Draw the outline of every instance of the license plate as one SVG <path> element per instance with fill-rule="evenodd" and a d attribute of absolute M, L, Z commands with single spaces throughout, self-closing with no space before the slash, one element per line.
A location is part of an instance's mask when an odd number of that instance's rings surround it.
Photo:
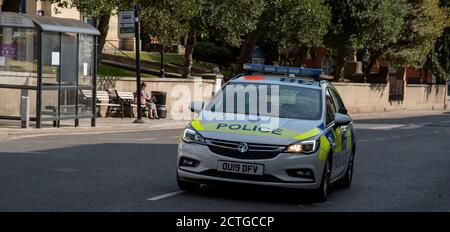
<path fill-rule="evenodd" d="M 263 175 L 264 171 L 264 165 L 260 164 L 244 163 L 236 162 L 222 161 L 218 161 L 218 171 L 219 171 L 244 174 L 255 175 Z"/>

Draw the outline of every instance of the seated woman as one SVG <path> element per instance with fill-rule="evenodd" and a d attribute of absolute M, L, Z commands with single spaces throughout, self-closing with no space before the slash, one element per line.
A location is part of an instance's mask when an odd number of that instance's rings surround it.
<path fill-rule="evenodd" d="M 141 88 L 140 92 L 141 96 L 141 105 L 147 107 L 149 112 L 149 118 L 152 119 L 159 119 L 157 112 L 156 103 L 155 105 L 156 100 L 155 97 L 151 97 L 151 96 L 147 94 L 146 89 L 147 86 L 145 82 L 142 82 L 141 84 Z"/>

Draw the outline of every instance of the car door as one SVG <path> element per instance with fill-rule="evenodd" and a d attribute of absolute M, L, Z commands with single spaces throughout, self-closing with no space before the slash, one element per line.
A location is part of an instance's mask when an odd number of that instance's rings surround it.
<path fill-rule="evenodd" d="M 340 151 L 339 163 L 337 164 L 338 168 L 337 168 L 340 173 L 344 172 L 348 163 L 348 159 L 349 159 L 352 147 L 352 128 L 351 123 L 347 125 L 336 126 L 335 130 L 337 134 L 340 134 L 340 146 L 337 145 L 337 147 Z M 329 89 L 333 100 L 336 112 L 347 115 L 347 111 L 344 105 L 342 100 L 336 90 L 332 88 Z"/>
<path fill-rule="evenodd" d="M 332 146 L 333 152 L 332 163 L 331 178 L 334 179 L 340 175 L 342 168 L 340 167 L 341 163 L 342 155 L 341 157 L 342 149 L 342 135 L 339 128 L 334 125 L 334 117 L 336 112 L 336 108 L 334 104 L 332 96 L 328 88 L 326 91 L 326 119 L 327 127 L 333 125 L 331 129 L 327 134 L 328 139 L 329 139 Z"/>

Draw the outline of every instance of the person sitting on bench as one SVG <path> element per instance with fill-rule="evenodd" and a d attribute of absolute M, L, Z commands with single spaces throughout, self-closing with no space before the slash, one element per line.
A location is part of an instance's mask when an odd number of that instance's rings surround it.
<path fill-rule="evenodd" d="M 149 118 L 152 119 L 159 119 L 157 112 L 156 104 L 156 98 L 154 97 L 149 96 L 146 91 L 146 88 L 147 86 L 145 82 L 142 82 L 141 85 L 141 92 L 140 90 L 141 98 L 141 105 L 145 105 L 148 109 L 149 113 Z"/>

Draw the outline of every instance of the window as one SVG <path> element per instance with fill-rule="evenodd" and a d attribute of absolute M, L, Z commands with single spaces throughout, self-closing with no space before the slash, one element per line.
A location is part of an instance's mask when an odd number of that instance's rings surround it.
<path fill-rule="evenodd" d="M 1 71 L 0 80 L 0 84 L 5 84 L 18 83 L 26 85 L 31 85 L 35 84 L 30 80 L 30 77 L 36 76 L 37 68 L 35 34 L 34 29 L 30 29 L 13 27 L 0 27 L 0 73 Z"/>
<path fill-rule="evenodd" d="M 335 105 L 335 108 L 336 112 L 341 112 L 346 109 L 345 108 L 345 107 L 340 97 L 335 90 L 331 89 L 329 89 Z"/>
<path fill-rule="evenodd" d="M 326 124 L 329 125 L 334 121 L 335 113 L 336 113 L 335 109 L 335 105 L 334 105 L 332 97 L 328 88 L 326 91 Z"/>
<path fill-rule="evenodd" d="M 255 84 L 239 83 L 230 83 L 216 96 L 206 108 L 214 112 L 221 112 L 237 114 L 269 116 L 282 118 L 286 118 L 310 120 L 320 120 L 322 113 L 321 90 L 319 89 L 279 85 Z M 276 106 L 279 110 L 274 110 Z"/>

